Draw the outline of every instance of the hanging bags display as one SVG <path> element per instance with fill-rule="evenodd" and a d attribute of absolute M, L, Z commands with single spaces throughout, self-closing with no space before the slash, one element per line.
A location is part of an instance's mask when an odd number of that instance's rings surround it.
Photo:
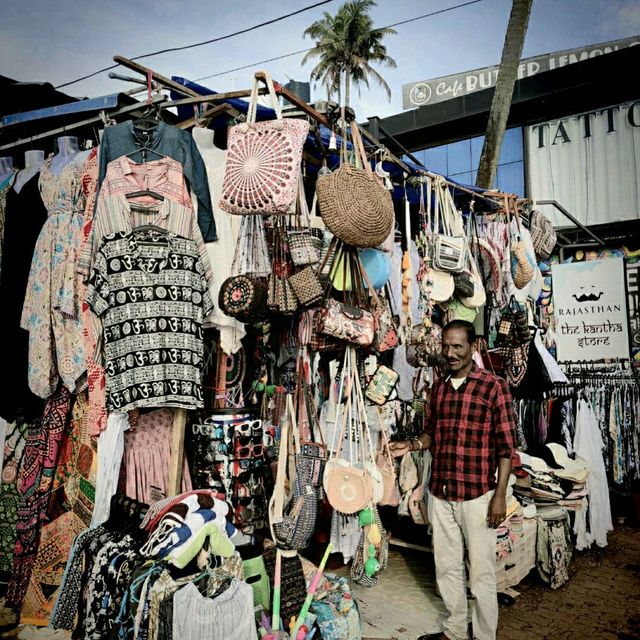
<path fill-rule="evenodd" d="M 286 414 L 281 430 L 278 464 L 274 490 L 269 506 L 269 512 L 272 535 L 279 547 L 286 549 L 303 549 L 307 547 L 315 531 L 319 498 L 318 492 L 321 485 L 325 461 L 325 451 L 323 445 L 313 442 L 302 442 L 291 394 L 286 395 Z M 287 498 L 285 492 L 290 440 L 293 441 L 295 477 L 289 476 L 289 485 L 292 494 Z M 304 403 L 305 399 L 298 394 L 298 400 Z"/>
<path fill-rule="evenodd" d="M 433 267 L 438 270 L 448 272 L 458 272 L 462 270 L 466 259 L 467 243 L 460 215 L 456 208 L 450 191 L 445 181 L 441 180 L 436 185 L 439 195 L 439 204 L 436 208 L 436 215 L 434 231 Z M 440 233 L 439 226 L 440 214 L 442 218 L 443 233 Z"/>
<path fill-rule="evenodd" d="M 287 226 L 287 241 L 292 261 L 294 265 L 303 267 L 309 265 L 319 263 L 322 247 L 324 234 L 322 230 L 311 226 L 310 216 L 305 195 L 302 173 L 300 173 L 298 186 L 297 207 L 297 226 Z"/>
<path fill-rule="evenodd" d="M 343 399 L 343 391 L 347 393 L 346 401 L 339 402 L 336 417 L 336 425 L 341 425 L 340 429 L 336 428 L 337 439 L 333 442 L 330 458 L 325 467 L 323 484 L 327 498 L 332 507 L 338 511 L 348 514 L 356 513 L 382 497 L 384 490 L 382 477 L 373 460 L 367 418 L 356 363 L 357 356 L 353 347 L 348 347 L 345 352 L 338 399 Z M 349 443 L 348 460 L 341 457 L 346 435 L 349 434 Z"/>

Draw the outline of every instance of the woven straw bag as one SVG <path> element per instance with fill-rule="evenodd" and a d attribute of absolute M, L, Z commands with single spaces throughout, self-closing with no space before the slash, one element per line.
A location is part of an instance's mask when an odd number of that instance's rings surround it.
<path fill-rule="evenodd" d="M 243 215 L 268 215 L 289 213 L 296 198 L 303 147 L 309 131 L 309 123 L 305 120 L 291 119 L 283 120 L 281 110 L 270 74 L 260 71 L 255 74 L 246 123 L 234 126 L 229 132 L 227 160 L 219 206 L 228 213 Z M 276 120 L 256 122 L 256 117 L 259 79 L 263 81 L 267 86 L 276 115 Z"/>
<path fill-rule="evenodd" d="M 385 189 L 375 176 L 364 151 L 358 128 L 355 122 L 350 125 L 356 156 L 365 168 L 355 167 L 345 162 L 332 174 L 319 176 L 317 182 L 318 201 L 322 217 L 326 225 L 335 236 L 346 244 L 363 248 L 376 246 L 384 242 L 392 229 L 394 218 L 394 210 L 390 192 Z M 345 147 L 344 139 L 341 146 Z"/>
<path fill-rule="evenodd" d="M 289 277 L 289 282 L 300 304 L 309 307 L 320 303 L 323 299 L 324 291 L 320 281 L 316 272 L 311 266 L 308 266 Z"/>

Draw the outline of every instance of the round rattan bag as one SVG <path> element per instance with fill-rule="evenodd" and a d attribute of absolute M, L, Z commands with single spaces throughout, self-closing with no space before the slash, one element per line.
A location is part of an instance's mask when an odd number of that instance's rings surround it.
<path fill-rule="evenodd" d="M 331 175 L 319 176 L 317 183 L 318 201 L 322 217 L 326 225 L 337 238 L 350 245 L 363 248 L 374 247 L 385 241 L 393 226 L 394 212 L 390 192 L 383 187 L 372 174 L 348 164 L 344 164 Z"/>

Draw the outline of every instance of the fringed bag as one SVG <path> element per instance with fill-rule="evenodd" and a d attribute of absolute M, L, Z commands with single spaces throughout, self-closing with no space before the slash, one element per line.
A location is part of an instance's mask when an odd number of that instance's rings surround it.
<path fill-rule="evenodd" d="M 258 71 L 254 77 L 247 118 L 247 122 L 232 127 L 229 132 L 227 147 L 227 159 L 219 206 L 228 213 L 243 215 L 269 215 L 290 213 L 296 197 L 303 149 L 309 130 L 309 123 L 305 120 L 288 118 L 284 119 L 271 77 L 266 71 Z M 276 116 L 275 120 L 256 122 L 259 79 L 266 84 Z"/>

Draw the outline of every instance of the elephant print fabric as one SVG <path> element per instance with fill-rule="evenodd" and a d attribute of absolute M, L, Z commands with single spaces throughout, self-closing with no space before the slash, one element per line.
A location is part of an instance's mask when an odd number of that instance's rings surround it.
<path fill-rule="evenodd" d="M 147 228 L 119 232 L 105 237 L 95 258 L 87 292 L 87 302 L 103 322 L 104 351 L 108 410 L 122 412 L 141 407 L 158 407 L 201 408 L 203 404 L 201 385 L 203 362 L 203 320 L 213 307 L 196 245 L 193 241 L 156 228 Z"/>

